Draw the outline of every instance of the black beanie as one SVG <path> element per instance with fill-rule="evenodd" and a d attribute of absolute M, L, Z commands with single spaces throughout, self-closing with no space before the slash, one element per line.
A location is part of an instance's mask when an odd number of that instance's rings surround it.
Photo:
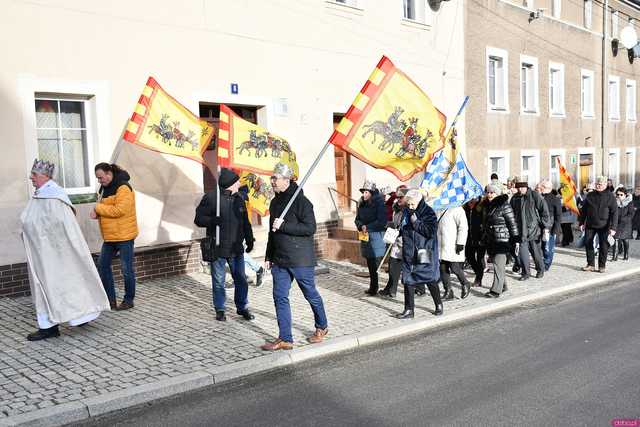
<path fill-rule="evenodd" d="M 219 175 L 219 184 L 222 189 L 226 189 L 233 185 L 237 181 L 239 180 L 239 176 L 231 170 L 226 168 L 222 168 Z"/>

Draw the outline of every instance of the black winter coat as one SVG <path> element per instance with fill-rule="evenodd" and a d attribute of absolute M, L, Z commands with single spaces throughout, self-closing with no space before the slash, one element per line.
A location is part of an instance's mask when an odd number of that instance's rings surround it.
<path fill-rule="evenodd" d="M 491 255 L 508 253 L 511 252 L 511 241 L 520 235 L 516 222 L 514 213 L 508 199 L 508 195 L 504 194 L 496 197 L 488 203 L 485 214 L 484 229 L 485 235 L 484 240 L 487 248 L 487 252 Z"/>
<path fill-rule="evenodd" d="M 372 232 L 384 232 L 387 223 L 386 210 L 383 196 L 376 190 L 368 201 L 361 199 L 359 203 L 355 220 L 355 224 L 358 230 L 360 230 L 364 224 L 367 228 L 367 231 Z"/>
<path fill-rule="evenodd" d="M 312 204 L 304 195 L 301 190 L 284 218 L 284 222 L 276 232 L 271 231 L 275 219 L 280 217 L 286 206 L 298 187 L 295 182 L 291 182 L 289 188 L 281 193 L 276 193 L 270 204 L 269 210 L 270 214 L 270 227 L 265 259 L 280 267 L 308 267 L 316 265 L 316 261 L 314 241 L 314 235 L 316 231 L 316 222 Z"/>
<path fill-rule="evenodd" d="M 469 225 L 466 245 L 469 247 L 480 247 L 484 246 L 484 220 L 486 208 L 488 202 L 484 199 L 483 199 L 472 208 L 467 204 L 464 205 L 465 212 L 467 216 L 468 225 Z"/>
<path fill-rule="evenodd" d="M 633 195 L 632 202 L 633 205 L 635 209 L 635 213 L 633 219 L 633 224 L 632 226 L 634 230 L 640 230 L 640 196 Z"/>
<path fill-rule="evenodd" d="M 518 192 L 511 199 L 510 203 L 518 226 L 518 230 L 522 241 L 535 241 L 540 239 L 543 229 L 550 229 L 551 223 L 547 205 L 540 194 L 530 189 L 523 195 Z"/>
<path fill-rule="evenodd" d="M 197 226 L 202 227 L 206 227 L 206 233 L 213 238 L 214 248 L 214 253 L 215 257 L 230 258 L 244 254 L 244 248 L 243 241 L 250 245 L 254 240 L 251 225 L 249 221 L 248 214 L 245 203 L 242 197 L 239 193 L 232 194 L 227 190 L 220 190 L 220 242 L 215 242 L 216 230 L 215 218 L 217 213 L 216 204 L 216 189 L 205 194 L 197 208 L 194 221 Z"/>
<path fill-rule="evenodd" d="M 618 222 L 618 215 L 617 204 L 613 192 L 606 191 L 593 191 L 589 192 L 580 211 L 579 223 L 587 228 L 597 229 L 606 228 L 615 230 Z"/>
<path fill-rule="evenodd" d="M 434 210 L 421 200 L 415 212 L 416 218 L 414 222 L 411 218 L 411 211 L 405 207 L 401 228 L 402 244 L 402 283 L 405 285 L 413 285 L 424 284 L 438 281 L 440 277 L 439 270 L 439 259 L 437 234 L 438 220 Z M 427 263 L 419 263 L 418 251 L 422 249 L 426 250 L 427 254 Z"/>
<path fill-rule="evenodd" d="M 623 202 L 618 207 L 618 220 L 616 228 L 616 233 L 614 237 L 617 239 L 633 239 L 632 224 L 636 208 L 633 205 L 631 196 L 627 196 Z"/>
<path fill-rule="evenodd" d="M 562 201 L 560 197 L 551 193 L 545 193 L 543 197 L 547 205 L 548 210 L 551 224 L 550 229 L 550 233 L 554 235 L 558 235 L 561 231 L 562 205 Z"/>

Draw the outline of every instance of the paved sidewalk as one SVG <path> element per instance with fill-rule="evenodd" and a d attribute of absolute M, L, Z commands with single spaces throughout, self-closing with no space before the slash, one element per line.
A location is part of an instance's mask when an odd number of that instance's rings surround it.
<path fill-rule="evenodd" d="M 201 273 L 138 284 L 135 309 L 129 311 L 105 313 L 89 326 L 79 328 L 61 327 L 61 338 L 31 343 L 24 337 L 35 328 L 34 312 L 30 298 L 0 299 L 0 425 L 24 421 L 30 418 L 38 419 L 46 425 L 58 424 L 97 415 L 111 410 L 213 383 L 224 378 L 225 367 L 238 367 L 239 371 L 250 373 L 263 368 L 292 362 L 273 355 L 266 356 L 258 347 L 278 333 L 271 293 L 271 281 L 268 273 L 263 287 L 250 287 L 250 304 L 256 319 L 249 323 L 236 315 L 234 306 L 228 307 L 228 322 L 215 322 L 211 303 L 211 277 Z M 366 332 L 377 334 L 387 330 L 385 338 L 406 333 L 412 327 L 421 328 L 433 319 L 462 318 L 465 314 L 478 315 L 485 308 L 511 300 L 517 303 L 520 297 L 534 296 L 570 284 L 578 284 L 588 280 L 618 277 L 625 272 L 632 274 L 640 271 L 640 245 L 633 241 L 630 261 L 609 262 L 606 274 L 581 272 L 580 268 L 585 264 L 584 250 L 558 248 L 552 269 L 540 280 L 533 278 L 523 283 L 512 280 L 518 276 L 508 273 L 509 292 L 496 301 L 482 297 L 486 289 L 473 288 L 469 298 L 445 303 L 445 315 L 439 318 L 432 316 L 433 304 L 429 295 L 416 299 L 417 316 L 415 321 L 401 321 L 391 316 L 403 309 L 401 288 L 395 300 L 365 297 L 369 279 L 353 275 L 362 267 L 349 264 L 323 261 L 330 269 L 329 273 L 317 276 L 318 285 L 325 302 L 330 328 L 328 342 L 338 344 Z M 291 296 L 296 347 L 309 348 L 304 338 L 313 332 L 313 315 L 295 284 Z M 493 274 L 487 273 L 482 284 L 486 288 L 490 286 Z M 292 358 L 294 362 L 317 354 L 308 352 Z M 131 397 L 145 394 L 143 401 Z M 381 276 L 381 287 L 386 281 L 386 275 Z M 228 289 L 228 299 L 232 300 L 232 289 Z M 162 392 L 158 392 L 157 384 L 163 384 Z"/>

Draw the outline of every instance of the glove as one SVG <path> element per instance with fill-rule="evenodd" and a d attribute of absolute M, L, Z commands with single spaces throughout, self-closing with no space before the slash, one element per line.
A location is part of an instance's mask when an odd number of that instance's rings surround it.
<path fill-rule="evenodd" d="M 516 236 L 512 237 L 512 241 L 515 245 L 516 242 L 518 244 L 522 242 L 522 240 L 521 236 L 517 235 L 519 236 Z"/>
<path fill-rule="evenodd" d="M 460 254 L 464 249 L 464 245 L 458 244 L 456 244 L 456 248 L 455 250 L 456 254 Z"/>
<path fill-rule="evenodd" d="M 246 243 L 246 253 L 250 253 L 253 250 L 254 246 L 254 240 L 251 241 L 247 242 Z"/>

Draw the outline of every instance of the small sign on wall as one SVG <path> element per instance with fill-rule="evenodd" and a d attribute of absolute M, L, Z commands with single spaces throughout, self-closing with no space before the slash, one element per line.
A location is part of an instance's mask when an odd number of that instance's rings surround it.
<path fill-rule="evenodd" d="M 231 94 L 238 94 L 239 92 L 239 87 L 237 83 L 231 83 L 230 86 Z"/>

